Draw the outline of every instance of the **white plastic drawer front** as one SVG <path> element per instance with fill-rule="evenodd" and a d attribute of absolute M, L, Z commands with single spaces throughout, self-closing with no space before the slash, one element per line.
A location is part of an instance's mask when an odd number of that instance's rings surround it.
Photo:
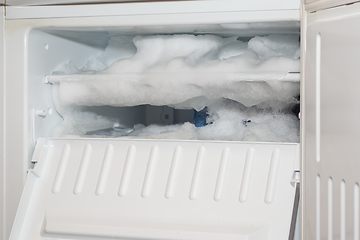
<path fill-rule="evenodd" d="M 10 239 L 146 239 L 217 240 L 266 239 L 273 240 L 288 239 L 295 189 L 290 183 L 292 178 L 298 144 L 271 144 L 227 142 L 137 140 L 101 139 L 39 139 L 33 161 L 38 162 L 33 170 L 29 172 L 28 177 Z"/>

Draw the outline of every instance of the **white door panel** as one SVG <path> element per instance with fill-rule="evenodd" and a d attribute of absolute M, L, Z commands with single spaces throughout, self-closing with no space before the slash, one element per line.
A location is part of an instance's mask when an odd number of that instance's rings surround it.
<path fill-rule="evenodd" d="M 358 159 L 360 155 L 360 102 L 359 98 L 360 86 L 360 35 L 358 31 L 360 24 L 360 4 L 355 4 L 334 9 L 321 11 L 307 15 L 306 57 L 305 94 L 305 137 L 304 189 L 304 213 L 303 217 L 305 226 L 303 239 L 359 239 L 359 201 L 360 163 Z"/>
<path fill-rule="evenodd" d="M 328 9 L 343 5 L 349 4 L 357 2 L 356 0 L 304 0 L 306 10 L 309 12 L 313 12 L 325 9 Z"/>

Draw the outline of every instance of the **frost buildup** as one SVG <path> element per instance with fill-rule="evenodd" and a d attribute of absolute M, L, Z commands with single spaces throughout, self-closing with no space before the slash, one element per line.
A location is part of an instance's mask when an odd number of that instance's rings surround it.
<path fill-rule="evenodd" d="M 198 111 L 208 107 L 207 121 L 212 123 L 198 128 L 190 123 L 168 126 L 151 126 L 132 125 L 133 131 L 115 132 L 113 136 L 186 139 L 256 141 L 299 142 L 299 120 L 289 109 L 299 102 L 295 97 L 299 95 L 300 89 L 299 82 L 282 81 L 289 72 L 300 72 L 300 48 L 298 35 L 273 35 L 253 38 L 248 42 L 239 41 L 236 37 L 225 38 L 211 35 L 156 35 L 154 36 L 119 37 L 111 38 L 107 47 L 101 55 L 88 61 L 81 69 L 69 62 L 53 73 L 59 76 L 59 82 L 54 85 L 54 100 L 60 113 L 64 118 L 64 122 L 56 131 L 56 135 L 72 134 L 81 136 L 100 125 L 122 124 L 113 119 L 105 119 L 93 113 L 74 110 L 80 106 L 109 106 L 122 107 L 148 104 L 158 106 L 165 105 L 180 109 L 194 109 Z M 88 114 L 89 122 L 82 123 L 80 128 L 77 119 L 82 118 L 81 115 Z"/>

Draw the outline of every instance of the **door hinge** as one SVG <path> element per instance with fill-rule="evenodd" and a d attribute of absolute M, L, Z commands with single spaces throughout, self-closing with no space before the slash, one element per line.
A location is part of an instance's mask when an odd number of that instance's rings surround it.
<path fill-rule="evenodd" d="M 290 182 L 293 187 L 295 187 L 297 183 L 300 183 L 300 171 L 294 171 L 293 176 Z"/>

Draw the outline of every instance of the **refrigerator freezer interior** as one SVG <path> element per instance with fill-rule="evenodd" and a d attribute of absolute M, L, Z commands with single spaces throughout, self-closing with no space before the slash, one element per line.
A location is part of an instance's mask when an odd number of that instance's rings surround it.
<path fill-rule="evenodd" d="M 34 55 L 41 60 L 50 62 L 29 61 L 29 108 L 33 113 L 31 117 L 33 138 L 50 136 L 85 137 L 111 137 L 165 139 L 214 140 L 273 142 L 299 142 L 299 111 L 300 89 L 299 77 L 300 67 L 299 22 L 272 22 L 262 23 L 181 26 L 97 28 L 45 28 L 32 30 L 29 35 L 29 59 L 33 59 Z M 38 64 L 53 65 L 45 72 L 39 72 Z M 37 102 L 42 102 L 43 108 L 35 107 Z"/>
<path fill-rule="evenodd" d="M 65 239 L 102 239 L 110 236 L 120 239 L 273 239 L 298 236 L 295 230 L 298 197 L 299 151 L 300 128 L 299 113 L 300 90 L 300 22 L 266 22 L 189 25 L 122 26 L 37 27 L 31 30 L 27 37 L 27 122 L 28 152 L 30 169 L 10 239 L 19 239 L 23 237 Z"/>

